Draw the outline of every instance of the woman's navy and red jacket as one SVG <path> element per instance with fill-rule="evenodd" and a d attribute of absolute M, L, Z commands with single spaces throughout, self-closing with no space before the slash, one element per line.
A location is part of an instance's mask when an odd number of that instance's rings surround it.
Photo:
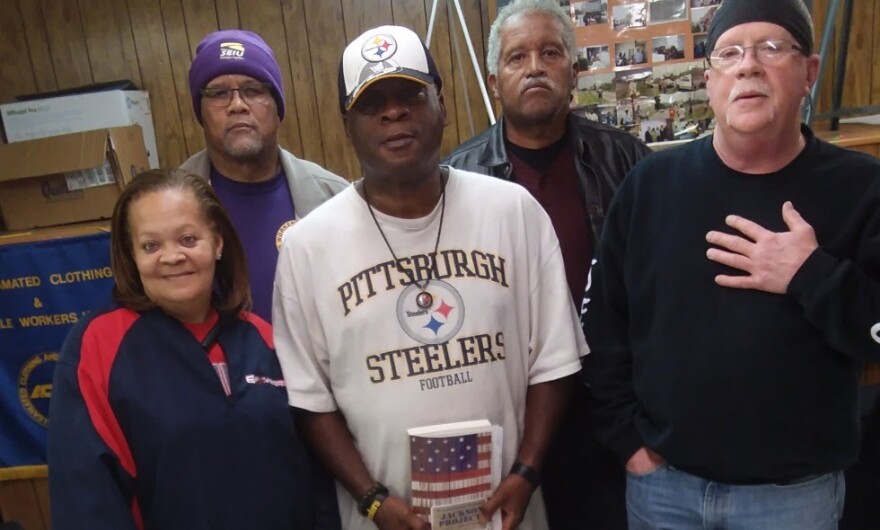
<path fill-rule="evenodd" d="M 202 344 L 182 323 L 158 309 L 141 312 L 118 308 L 94 315 L 76 325 L 65 342 L 55 374 L 50 412 L 49 465 L 52 522 L 53 530 L 225 530 L 256 529 L 267 530 L 334 529 L 340 526 L 332 481 L 316 468 L 297 436 L 268 324 L 251 314 L 230 318 L 216 339 L 227 359 L 232 395 L 227 396 Z"/>

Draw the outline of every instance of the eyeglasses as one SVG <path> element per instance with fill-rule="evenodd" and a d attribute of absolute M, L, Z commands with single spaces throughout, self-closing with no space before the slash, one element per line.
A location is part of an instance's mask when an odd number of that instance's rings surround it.
<path fill-rule="evenodd" d="M 709 64 L 719 70 L 728 70 L 740 64 L 743 60 L 747 50 L 754 49 L 756 60 L 765 65 L 773 65 L 781 63 L 793 52 L 802 52 L 801 47 L 786 40 L 768 40 L 751 46 L 733 45 L 715 49 L 709 56 Z"/>
<path fill-rule="evenodd" d="M 248 105 L 261 104 L 267 104 L 271 99 L 270 86 L 266 83 L 248 83 L 242 85 L 237 88 L 223 87 L 217 87 L 205 88 L 201 90 L 202 98 L 206 105 L 213 107 L 225 107 L 229 105 L 233 98 L 233 93 L 237 91 L 241 99 Z"/>
<path fill-rule="evenodd" d="M 375 115 L 381 111 L 386 105 L 389 99 L 396 102 L 409 109 L 416 107 L 428 100 L 427 87 L 413 82 L 409 82 L 400 85 L 397 89 L 390 93 L 384 91 L 367 89 L 357 98 L 351 108 L 364 115 Z"/>

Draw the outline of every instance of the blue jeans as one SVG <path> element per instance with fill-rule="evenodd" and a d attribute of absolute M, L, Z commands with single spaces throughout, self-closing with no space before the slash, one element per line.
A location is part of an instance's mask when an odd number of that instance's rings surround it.
<path fill-rule="evenodd" d="M 626 496 L 629 530 L 836 530 L 843 510 L 845 487 L 843 473 L 839 472 L 816 476 L 786 485 L 767 484 L 757 485 L 732 485 L 709 481 L 684 472 L 664 463 L 655 470 L 643 475 L 628 474 Z"/>

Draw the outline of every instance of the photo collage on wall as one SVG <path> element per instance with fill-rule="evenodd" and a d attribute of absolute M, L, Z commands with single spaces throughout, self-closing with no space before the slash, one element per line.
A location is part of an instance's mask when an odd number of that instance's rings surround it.
<path fill-rule="evenodd" d="M 560 6 L 570 11 L 575 28 L 576 50 L 580 72 L 573 102 L 574 111 L 590 119 L 625 130 L 647 143 L 692 139 L 708 134 L 714 126 L 713 114 L 709 107 L 704 72 L 706 68 L 706 31 L 722 0 L 560 0 Z"/>

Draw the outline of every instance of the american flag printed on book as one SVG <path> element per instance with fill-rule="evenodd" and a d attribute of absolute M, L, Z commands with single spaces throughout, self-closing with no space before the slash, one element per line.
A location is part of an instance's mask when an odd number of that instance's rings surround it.
<path fill-rule="evenodd" d="M 492 457 L 492 433 L 490 429 L 484 432 L 443 436 L 424 436 L 410 435 L 411 468 L 412 480 L 412 506 L 415 513 L 428 520 L 431 512 L 431 507 L 486 499 L 491 494 L 492 488 L 491 463 Z"/>

